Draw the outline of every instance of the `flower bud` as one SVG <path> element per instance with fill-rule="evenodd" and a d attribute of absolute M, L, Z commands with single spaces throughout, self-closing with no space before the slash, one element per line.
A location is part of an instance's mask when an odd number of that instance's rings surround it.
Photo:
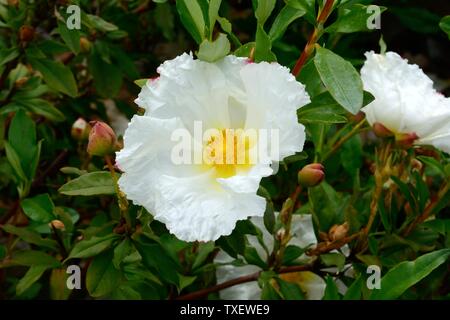
<path fill-rule="evenodd" d="M 85 37 L 81 37 L 80 40 L 80 51 L 83 53 L 88 53 L 90 51 L 91 47 L 91 42 Z"/>
<path fill-rule="evenodd" d="M 89 136 L 89 134 L 91 130 L 91 126 L 82 118 L 78 118 L 73 124 L 71 130 L 71 134 L 72 136 L 75 140 L 80 141 L 87 140 Z"/>
<path fill-rule="evenodd" d="M 11 6 L 18 7 L 19 3 L 19 0 L 9 0 L 7 1 L 9 6 Z"/>
<path fill-rule="evenodd" d="M 393 136 L 394 134 L 393 132 L 380 123 L 379 122 L 375 122 L 372 126 L 373 131 L 375 134 L 377 136 L 381 138 L 385 138 Z"/>
<path fill-rule="evenodd" d="M 315 163 L 307 165 L 299 171 L 298 176 L 298 183 L 303 186 L 307 187 L 311 187 L 315 186 L 319 184 L 323 181 L 325 177 L 324 168 L 321 163 Z"/>
<path fill-rule="evenodd" d="M 403 133 L 397 134 L 395 138 L 396 138 L 397 145 L 406 149 L 411 148 L 416 140 L 419 138 L 416 133 L 412 132 L 414 133 Z"/>
<path fill-rule="evenodd" d="M 87 148 L 88 153 L 92 155 L 103 156 L 107 155 L 113 152 L 116 148 L 116 136 L 114 132 L 110 126 L 103 122 L 97 121 L 90 122 L 92 128 L 89 134 L 89 140 Z"/>
<path fill-rule="evenodd" d="M 31 41 L 34 37 L 35 32 L 33 27 L 26 25 L 24 25 L 20 27 L 19 32 L 19 39 L 23 42 L 27 42 Z"/>
<path fill-rule="evenodd" d="M 59 220 L 54 220 L 50 222 L 50 226 L 56 229 L 60 230 L 64 230 L 65 228 L 65 226 L 63 222 Z"/>

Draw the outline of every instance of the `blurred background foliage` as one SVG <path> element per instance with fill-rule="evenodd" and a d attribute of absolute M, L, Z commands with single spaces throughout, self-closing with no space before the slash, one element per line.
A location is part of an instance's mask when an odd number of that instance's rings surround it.
<path fill-rule="evenodd" d="M 237 258 L 236 263 L 255 263 L 254 253 L 245 240 L 245 234 L 259 235 L 259 231 L 249 222 L 240 223 L 233 234 L 214 243 L 185 243 L 171 236 L 162 224 L 155 221 L 140 207 L 130 206 L 134 235 L 116 229 L 123 226 L 107 171 L 91 177 L 103 191 L 101 196 L 72 197 L 70 191 L 63 194 L 57 190 L 70 180 L 106 168 L 101 158 L 91 157 L 86 153 L 86 143 L 71 136 L 71 125 L 80 117 L 88 121 L 101 120 L 111 124 L 117 135 L 122 135 L 129 119 L 139 111 L 133 101 L 140 90 L 134 80 L 157 76 L 156 68 L 163 62 L 185 52 L 198 51 L 198 45 L 183 26 L 173 0 L 49 1 L 0 0 L 0 262 L 0 299 L 71 298 L 102 297 L 124 299 L 166 299 L 213 285 L 215 281 L 213 258 L 219 247 Z M 351 62 L 358 69 L 364 61 L 363 53 L 370 50 L 378 51 L 381 33 L 389 51 L 397 52 L 423 68 L 443 94 L 450 96 L 450 40 L 439 26 L 441 19 L 450 13 L 450 1 L 388 0 L 382 1 L 342 1 L 366 5 L 375 4 L 389 8 L 382 14 L 381 31 L 366 33 L 329 33 L 319 43 Z M 364 265 L 377 264 L 388 270 L 406 260 L 413 260 L 425 253 L 449 247 L 450 213 L 447 193 L 440 204 L 439 223 L 432 222 L 408 236 L 402 236 L 402 224 L 405 220 L 404 199 L 410 200 L 422 208 L 448 175 L 448 157 L 424 150 L 422 160 L 430 179 L 410 186 L 399 180 L 399 203 L 393 203 L 386 218 L 378 224 L 383 233 L 369 237 L 369 249 L 363 255 L 344 258 L 362 275 Z M 325 161 L 327 182 L 300 195 L 302 206 L 297 213 L 316 211 L 316 236 L 348 221 L 351 233 L 362 227 L 367 219 L 373 183 L 374 144 L 369 135 L 362 134 L 351 139 Z M 314 158 L 314 141 L 308 141 L 305 152 L 284 161 L 278 175 L 265 179 L 262 183 L 275 210 L 279 211 L 297 183 L 297 171 Z M 220 15 L 232 24 L 231 42 L 233 51 L 254 40 L 257 24 L 250 0 L 229 0 L 221 2 Z M 272 43 L 272 50 L 280 64 L 292 68 L 313 29 L 311 22 L 315 17 L 307 14 L 289 25 L 284 35 Z M 449 264 L 439 264 L 427 279 L 404 293 L 403 298 L 450 298 Z M 72 260 L 82 266 L 83 282 L 82 290 L 68 291 L 65 286 L 67 266 Z M 81 30 L 69 30 L 65 23 L 67 6 L 75 3 L 81 7 Z M 270 26 L 285 5 L 285 1 L 277 1 L 274 12 L 265 23 Z M 328 132 L 329 140 L 344 125 L 337 122 Z M 326 265 L 341 265 L 340 255 L 338 261 L 320 262 L 315 271 Z M 277 298 L 284 294 L 265 291 L 266 298 Z M 339 18 L 335 11 L 329 18 L 330 25 Z M 62 221 L 64 228 L 49 223 L 55 220 Z M 342 278 L 350 286 L 354 280 Z M 328 293 L 335 291 L 330 283 Z M 344 119 L 354 121 L 346 113 Z"/>

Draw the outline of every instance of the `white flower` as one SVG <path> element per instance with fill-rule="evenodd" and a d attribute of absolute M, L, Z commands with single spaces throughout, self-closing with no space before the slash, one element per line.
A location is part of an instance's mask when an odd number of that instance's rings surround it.
<path fill-rule="evenodd" d="M 434 89 L 432 80 L 416 65 L 408 64 L 407 60 L 403 59 L 397 54 L 393 52 L 388 52 L 384 55 L 369 52 L 365 54 L 367 59 L 361 71 L 361 75 L 365 89 L 374 95 L 375 100 L 362 109 L 366 114 L 368 120 L 371 125 L 378 122 L 396 134 L 405 133 L 415 133 L 419 138 L 414 143 L 422 145 L 431 145 L 446 152 L 450 152 L 450 99 L 445 97 Z"/>
<path fill-rule="evenodd" d="M 164 63 L 158 68 L 159 78 L 147 81 L 135 103 L 145 109 L 144 116 L 133 116 L 124 136 L 124 149 L 117 154 L 116 162 L 123 173 L 119 181 L 120 188 L 135 204 L 144 206 L 158 220 L 166 224 L 170 232 L 185 241 L 210 241 L 231 233 L 237 221 L 245 219 L 249 216 L 262 216 L 265 209 L 265 200 L 256 194 L 261 178 L 273 174 L 272 166 L 285 157 L 302 150 L 305 138 L 304 127 L 298 123 L 296 110 L 310 101 L 303 85 L 296 81 L 287 68 L 275 63 L 249 63 L 247 59 L 228 56 L 214 64 L 192 59 L 192 55 L 185 54 Z M 268 146 L 279 144 L 279 154 L 273 158 L 261 157 L 254 163 L 249 163 L 246 158 L 245 163 L 220 164 L 214 161 L 208 164 L 174 164 L 172 152 L 179 142 L 173 140 L 172 134 L 184 128 L 194 140 L 194 153 L 199 144 L 204 151 L 214 139 L 205 141 L 195 137 L 195 123 L 200 121 L 204 130 L 216 129 L 220 132 L 230 129 L 279 130 L 279 141 L 268 141 Z M 259 143 L 246 145 L 247 150 L 260 147 Z"/>
<path fill-rule="evenodd" d="M 280 277 L 284 280 L 298 284 L 309 300 L 319 300 L 323 297 L 326 285 L 325 281 L 315 273 L 308 271 L 281 274 Z M 292 232 L 293 236 L 288 245 L 294 245 L 303 248 L 318 244 L 314 232 L 312 218 L 310 214 L 301 215 L 295 214 L 292 219 Z M 220 291 L 221 298 L 227 300 L 253 300 L 260 299 L 261 293 L 261 289 L 256 282 L 247 282 Z M 228 264 L 217 267 L 216 274 L 217 282 L 220 283 L 242 276 L 251 274 L 261 270 L 257 266 L 249 265 L 238 267 Z M 250 219 L 263 233 L 263 240 L 270 252 L 274 247 L 273 236 L 269 234 L 265 228 L 261 217 L 254 217 Z M 249 245 L 255 248 L 262 259 L 267 261 L 267 255 L 259 243 L 255 236 L 248 236 Z M 222 251 L 220 251 L 215 259 L 214 263 L 228 263 L 233 260 L 229 255 Z M 307 263 L 310 258 L 303 254 L 297 261 Z"/>

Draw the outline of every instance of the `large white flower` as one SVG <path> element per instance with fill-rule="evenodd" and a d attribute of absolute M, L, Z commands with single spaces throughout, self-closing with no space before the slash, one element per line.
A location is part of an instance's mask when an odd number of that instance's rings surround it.
<path fill-rule="evenodd" d="M 432 145 L 446 152 L 450 152 L 450 99 L 445 97 L 434 89 L 432 80 L 416 65 L 408 64 L 408 61 L 393 52 L 388 52 L 384 55 L 370 52 L 365 54 L 367 59 L 361 71 L 361 75 L 365 89 L 374 95 L 374 101 L 362 109 L 366 114 L 368 120 L 371 125 L 378 122 L 396 134 L 403 133 L 414 133 L 419 137 L 415 144 Z"/>
<path fill-rule="evenodd" d="M 256 194 L 261 178 L 274 173 L 272 166 L 285 157 L 302 150 L 305 138 L 304 127 L 298 123 L 296 110 L 311 101 L 303 85 L 296 81 L 287 68 L 275 63 L 250 63 L 247 59 L 228 56 L 214 64 L 193 59 L 192 55 L 184 54 L 164 63 L 158 68 L 159 78 L 147 81 L 135 102 L 146 111 L 143 116 L 133 116 L 124 136 L 124 148 L 117 155 L 116 162 L 123 173 L 119 181 L 120 188 L 135 204 L 144 206 L 158 220 L 166 224 L 170 232 L 185 241 L 209 241 L 231 233 L 237 221 L 252 216 L 262 216 L 265 209 L 265 200 Z M 214 159 L 206 164 L 175 164 L 172 151 L 181 143 L 173 138 L 173 132 L 187 131 L 193 142 L 192 149 L 183 151 L 201 152 L 207 149 L 214 139 L 196 139 L 196 125 L 200 120 L 204 132 L 210 128 L 222 132 L 231 129 L 278 130 L 279 137 L 277 142 L 268 134 L 268 143 L 261 147 L 259 140 L 244 143 L 247 153 L 258 147 L 267 151 L 274 144 L 280 148 L 277 156 L 269 155 L 250 162 L 244 156 L 244 162 L 220 163 Z M 230 147 L 226 144 L 220 153 L 229 151 Z"/>
<path fill-rule="evenodd" d="M 315 273 L 308 271 L 281 274 L 280 276 L 283 280 L 295 283 L 300 286 L 307 299 L 312 300 L 319 300 L 323 297 L 326 285 L 324 280 Z M 301 215 L 295 214 L 292 218 L 292 231 L 293 237 L 288 244 L 304 248 L 317 244 L 317 240 L 314 233 L 312 218 L 310 214 Z M 238 267 L 228 264 L 234 259 L 221 250 L 215 258 L 215 263 L 224 264 L 217 267 L 216 275 L 217 282 L 221 283 L 238 277 L 248 275 L 261 270 L 258 266 L 248 265 Z M 261 293 L 261 289 L 257 282 L 247 282 L 220 291 L 220 298 L 228 300 L 255 300 L 260 299 Z M 262 217 L 252 217 L 251 221 L 262 230 L 264 242 L 270 251 L 272 250 L 274 245 L 273 236 L 265 229 Z M 255 236 L 248 236 L 249 244 L 256 249 L 262 259 L 267 260 L 267 255 L 259 243 Z M 309 262 L 310 258 L 304 254 L 298 258 L 298 262 Z"/>

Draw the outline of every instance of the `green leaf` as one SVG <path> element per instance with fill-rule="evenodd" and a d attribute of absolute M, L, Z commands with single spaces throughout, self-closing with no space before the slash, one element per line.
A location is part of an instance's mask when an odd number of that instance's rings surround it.
<path fill-rule="evenodd" d="M 234 55 L 236 55 L 238 57 L 250 57 L 252 51 L 255 50 L 256 43 L 254 42 L 250 42 L 241 46 L 235 50 Z"/>
<path fill-rule="evenodd" d="M 133 289 L 130 285 L 124 284 L 122 285 L 121 285 L 111 293 L 109 297 L 110 299 L 119 300 L 141 300 L 142 298 L 141 294 L 137 291 Z"/>
<path fill-rule="evenodd" d="M 335 266 L 341 271 L 343 270 L 345 263 L 345 256 L 339 253 L 328 253 L 320 255 L 321 262 L 326 266 Z"/>
<path fill-rule="evenodd" d="M 442 30 L 448 35 L 448 36 L 450 40 L 450 15 L 446 15 L 448 16 L 443 17 L 440 22 L 439 25 Z"/>
<path fill-rule="evenodd" d="M 305 300 L 305 297 L 301 289 L 297 284 L 288 282 L 283 280 L 279 278 L 276 279 L 276 280 L 279 286 L 281 294 L 282 294 L 285 300 Z"/>
<path fill-rule="evenodd" d="M 42 223 L 47 223 L 55 219 L 55 215 L 53 214 L 54 206 L 53 202 L 48 193 L 36 196 L 32 198 L 28 198 L 21 201 L 21 205 L 24 212 L 31 220 Z"/>
<path fill-rule="evenodd" d="M 195 270 L 195 269 L 200 267 L 205 262 L 208 257 L 213 251 L 215 248 L 215 244 L 212 240 L 208 242 L 199 244 L 198 252 L 192 265 L 192 269 Z"/>
<path fill-rule="evenodd" d="M 314 62 L 321 79 L 325 86 L 336 101 L 348 111 L 354 114 L 358 113 L 363 104 L 363 85 L 358 73 L 350 62 L 335 54 L 330 50 L 318 47 L 316 56 L 314 58 Z"/>
<path fill-rule="evenodd" d="M 21 106 L 22 105 L 31 112 L 43 116 L 48 119 L 57 122 L 64 121 L 65 117 L 63 113 L 47 100 L 36 98 L 32 99 L 25 99 L 18 102 Z"/>
<path fill-rule="evenodd" d="M 146 84 L 149 79 L 136 79 L 138 80 L 134 80 L 134 83 L 141 88 Z"/>
<path fill-rule="evenodd" d="M 167 282 L 173 284 L 177 286 L 179 285 L 179 278 L 176 271 L 179 270 L 178 266 L 173 260 L 166 252 L 160 244 L 147 238 L 147 237 L 141 235 L 135 239 L 134 244 L 139 253 L 142 257 L 142 261 L 145 266 L 153 272 L 158 275 Z"/>
<path fill-rule="evenodd" d="M 314 221 L 320 231 L 328 232 L 329 229 L 335 224 L 339 224 L 343 223 L 344 217 L 344 210 L 346 205 L 346 201 L 343 201 L 340 195 L 325 181 L 315 187 L 308 189 Z"/>
<path fill-rule="evenodd" d="M 348 122 L 346 115 L 345 117 L 346 112 L 333 98 L 327 91 L 323 93 L 318 95 L 313 98 L 310 104 L 307 105 L 300 108 L 297 113 L 299 122 L 304 124 L 309 123 L 320 123 L 325 124 L 344 123 Z"/>
<path fill-rule="evenodd" d="M 23 227 L 18 227 L 8 224 L 0 227 L 6 232 L 17 236 L 28 243 L 33 244 L 51 249 L 56 250 L 58 246 L 56 241 L 51 239 L 45 239 L 40 236 L 40 234 L 27 228 Z"/>
<path fill-rule="evenodd" d="M 325 93 L 326 89 L 323 84 L 321 80 L 313 59 L 309 60 L 301 70 L 298 76 L 297 75 L 297 80 L 302 83 L 306 86 L 306 90 L 312 100 L 321 93 Z"/>
<path fill-rule="evenodd" d="M 14 170 L 17 176 L 23 181 L 27 181 L 28 179 L 22 168 L 18 154 L 16 152 L 10 145 L 6 140 L 4 144 L 6 155 L 7 158 L 9 163 Z"/>
<path fill-rule="evenodd" d="M 269 36 L 272 42 L 282 37 L 288 27 L 292 22 L 306 14 L 305 10 L 292 7 L 293 6 L 286 5 L 280 12 L 273 23 L 269 32 Z"/>
<path fill-rule="evenodd" d="M 375 17 L 373 11 L 369 10 L 367 6 L 360 4 L 352 4 L 354 5 L 346 6 L 341 9 L 337 21 L 324 30 L 325 32 L 334 33 L 350 33 L 364 31 L 371 31 L 367 26 L 369 19 L 374 19 Z M 385 7 L 377 6 L 380 10 L 380 14 L 387 9 Z"/>
<path fill-rule="evenodd" d="M 52 268 L 61 266 L 61 263 L 57 259 L 52 256 L 41 251 L 31 250 L 23 250 L 21 251 L 16 251 L 12 257 L 10 263 L 11 265 L 34 266 L 47 266 L 48 268 Z"/>
<path fill-rule="evenodd" d="M 197 54 L 198 58 L 205 61 L 212 62 L 221 59 L 227 55 L 230 51 L 230 43 L 226 35 L 221 32 L 215 40 L 211 42 L 206 38 L 200 45 L 199 50 Z"/>
<path fill-rule="evenodd" d="M 269 199 L 266 204 L 266 207 L 263 218 L 264 225 L 268 232 L 271 234 L 274 232 L 276 219 L 275 218 L 275 213 L 272 201 Z"/>
<path fill-rule="evenodd" d="M 258 24 L 256 34 L 256 42 L 254 54 L 254 58 L 255 62 L 259 62 L 264 61 L 271 62 L 276 61 L 276 57 L 274 53 L 271 51 L 272 45 L 271 41 L 269 37 L 260 24 Z"/>
<path fill-rule="evenodd" d="M 442 249 L 421 256 L 414 261 L 405 261 L 400 263 L 388 271 L 381 279 L 381 289 L 373 291 L 369 298 L 372 300 L 391 300 L 399 298 L 406 290 L 429 275 L 434 270 L 441 265 L 446 262 L 450 255 L 450 249 Z"/>
<path fill-rule="evenodd" d="M 125 238 L 121 243 L 114 248 L 114 256 L 112 261 L 114 265 L 117 269 L 120 269 L 120 266 L 126 256 L 128 256 L 133 250 L 133 245 L 129 238 Z"/>
<path fill-rule="evenodd" d="M 19 159 L 21 168 L 27 178 L 31 181 L 33 177 L 32 166 L 33 161 L 37 155 L 37 147 L 35 125 L 33 121 L 29 118 L 23 110 L 18 110 L 11 122 L 8 133 L 8 140 L 10 145 L 16 153 Z M 15 156 L 13 152 L 11 152 L 11 164 L 17 171 L 20 175 L 20 170 L 17 166 Z"/>
<path fill-rule="evenodd" d="M 209 23 L 210 36 L 212 36 L 214 28 L 215 23 L 218 17 L 218 14 L 219 10 L 222 0 L 210 0 L 208 9 Z"/>
<path fill-rule="evenodd" d="M 350 286 L 345 294 L 343 298 L 343 300 L 359 300 L 361 299 L 361 295 L 364 282 L 364 278 L 360 275 Z"/>
<path fill-rule="evenodd" d="M 94 236 L 87 240 L 83 240 L 75 244 L 71 251 L 69 256 L 66 260 L 74 258 L 85 258 L 98 255 L 98 254 L 111 247 L 114 241 L 120 237 L 119 235 L 115 234 L 109 234 L 102 237 L 98 237 Z"/>
<path fill-rule="evenodd" d="M 53 300 L 67 300 L 69 297 L 72 291 L 68 288 L 67 283 L 68 273 L 66 272 L 66 268 L 59 268 L 57 269 L 53 269 L 50 276 L 49 287 L 50 285 L 50 298 Z"/>
<path fill-rule="evenodd" d="M 118 30 L 117 26 L 111 23 L 106 21 L 97 15 L 87 14 L 86 16 L 89 20 L 89 21 L 93 26 L 96 29 L 102 32 L 109 32 Z"/>
<path fill-rule="evenodd" d="M 13 60 L 19 56 L 19 51 L 18 49 L 13 47 L 14 48 L 4 48 L 0 49 L 0 67 L 5 64 Z"/>
<path fill-rule="evenodd" d="M 16 287 L 16 294 L 19 295 L 23 294 L 27 289 L 31 287 L 32 284 L 39 280 L 44 273 L 49 267 L 44 265 L 36 265 L 30 267 L 24 277 L 19 280 Z"/>
<path fill-rule="evenodd" d="M 58 31 L 61 37 L 67 46 L 74 54 L 78 54 L 80 50 L 80 34 L 79 30 L 74 29 L 70 31 L 67 27 L 66 23 L 64 23 L 60 21 L 58 21 Z"/>
<path fill-rule="evenodd" d="M 41 73 L 43 77 L 45 82 L 52 88 L 63 93 L 68 95 L 72 97 L 76 97 L 78 95 L 78 91 L 74 76 L 70 68 L 59 62 L 47 59 L 38 59 L 29 56 L 28 60 L 33 67 Z"/>
<path fill-rule="evenodd" d="M 277 0 L 256 0 L 257 6 L 255 11 L 255 15 L 260 25 L 263 26 L 268 18 L 271 14 L 275 7 L 276 1 Z"/>
<path fill-rule="evenodd" d="M 79 177 L 68 182 L 58 189 L 60 193 L 73 196 L 78 195 L 84 196 L 101 195 L 108 195 L 115 194 L 114 184 L 112 179 L 110 173 L 106 171 L 99 171 L 85 174 Z"/>
<path fill-rule="evenodd" d="M 176 7 L 180 16 L 182 22 L 185 27 L 197 43 L 200 44 L 205 38 L 205 23 L 202 10 L 200 6 L 196 0 L 176 0 Z"/>
<path fill-rule="evenodd" d="M 185 288 L 192 284 L 197 278 L 197 276 L 186 276 L 179 274 L 178 277 L 179 277 L 179 281 L 178 288 L 179 292 L 180 292 Z"/>
<path fill-rule="evenodd" d="M 426 165 L 437 170 L 439 172 L 446 176 L 446 173 L 443 165 L 438 161 L 435 158 L 426 156 L 417 156 L 417 159 L 424 163 Z"/>
<path fill-rule="evenodd" d="M 258 253 L 256 249 L 252 247 L 246 246 L 244 251 L 243 255 L 248 264 L 254 265 L 258 266 L 263 269 L 263 270 L 267 268 L 267 264 L 262 260 Z"/>
<path fill-rule="evenodd" d="M 86 276 L 86 287 L 89 293 L 93 297 L 99 297 L 104 296 L 113 291 L 119 284 L 121 280 L 121 272 L 115 268 L 112 262 L 113 254 L 111 250 L 110 250 L 94 258 L 89 266 Z"/>
<path fill-rule="evenodd" d="M 288 5 L 296 9 L 305 11 L 306 12 L 306 16 L 305 17 L 310 24 L 314 25 L 316 21 L 316 14 L 315 10 L 316 0 L 287 0 L 287 5 Z"/>
<path fill-rule="evenodd" d="M 326 286 L 324 295 L 323 300 L 340 300 L 340 295 L 339 295 L 337 287 L 332 277 L 331 276 L 327 276 L 326 279 Z"/>

